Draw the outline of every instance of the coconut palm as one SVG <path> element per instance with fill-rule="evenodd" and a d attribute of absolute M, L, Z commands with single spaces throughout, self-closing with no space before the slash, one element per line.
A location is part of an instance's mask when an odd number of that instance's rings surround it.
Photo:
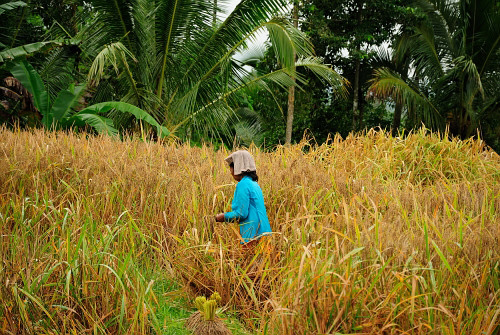
<path fill-rule="evenodd" d="M 370 59 L 369 64 L 372 69 L 374 69 L 375 73 L 383 73 L 383 71 L 390 71 L 395 76 L 399 76 L 403 82 L 409 82 L 409 69 L 411 58 L 407 49 L 406 52 L 397 52 L 393 49 L 382 47 L 383 48 L 378 48 L 376 54 Z M 397 136 L 401 125 L 401 119 L 404 106 L 405 108 L 403 101 L 399 99 L 395 99 L 394 104 L 394 113 L 391 128 L 392 136 Z M 407 106 L 406 112 L 413 121 L 416 114 L 414 109 L 409 108 L 412 103 L 407 103 L 406 108 Z M 371 98 L 377 95 L 378 92 L 374 91 L 374 87 L 373 82 L 375 81 L 371 79 L 372 85 L 368 91 L 367 98 Z M 394 41 L 394 45 L 398 45 L 401 40 L 407 37 L 403 34 Z M 384 94 L 383 96 L 387 98 Z"/>
<path fill-rule="evenodd" d="M 187 126 L 224 130 L 225 121 L 234 114 L 233 108 L 237 103 L 237 92 L 243 88 L 255 85 L 266 87 L 269 82 L 277 83 L 284 88 L 294 85 L 293 76 L 301 83 L 305 79 L 297 74 L 294 67 L 307 67 L 337 88 L 342 87 L 343 79 L 314 56 L 312 46 L 305 36 L 295 28 L 283 17 L 279 16 L 281 10 L 286 7 L 286 0 L 242 0 L 225 20 L 214 25 L 213 16 L 214 9 L 212 0 L 117 0 L 112 2 L 105 0 L 91 0 L 91 4 L 97 12 L 92 22 L 78 37 L 82 39 L 81 47 L 91 65 L 87 81 L 96 101 L 119 100 L 133 104 L 149 112 L 153 117 L 172 130 Z M 282 66 L 279 70 L 268 73 L 258 73 L 232 56 L 245 49 L 261 30 L 268 30 L 271 46 L 276 50 L 277 60 Z M 300 58 L 295 63 L 294 52 Z M 128 120 L 118 119 L 123 124 Z"/>
<path fill-rule="evenodd" d="M 391 97 L 416 113 L 413 118 L 414 125 L 423 122 L 429 127 L 442 130 L 447 124 L 453 134 L 465 137 L 470 136 L 479 125 L 479 117 L 486 108 L 490 108 L 499 98 L 499 87 L 498 74 L 500 70 L 499 44 L 500 32 L 500 7 L 495 0 L 418 0 L 415 5 L 425 13 L 425 20 L 415 28 L 415 34 L 407 38 L 403 38 L 394 50 L 397 56 L 408 52 L 412 60 L 413 75 L 408 78 L 404 78 L 396 72 L 386 67 L 377 69 L 369 92 L 381 97 Z"/>

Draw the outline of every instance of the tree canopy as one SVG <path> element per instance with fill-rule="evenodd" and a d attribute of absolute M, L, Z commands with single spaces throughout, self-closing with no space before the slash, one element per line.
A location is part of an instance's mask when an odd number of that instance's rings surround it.
<path fill-rule="evenodd" d="M 270 146 L 284 141 L 287 111 L 294 111 L 292 140 L 299 140 L 307 129 L 320 143 L 335 133 L 345 134 L 373 127 L 391 128 L 394 137 L 402 130 L 424 126 L 437 130 L 449 130 L 451 134 L 465 138 L 480 133 L 493 148 L 500 146 L 499 99 L 499 67 L 500 5 L 494 0 L 337 0 L 331 1 L 243 0 L 224 16 L 218 15 L 228 3 L 209 0 L 119 0 L 111 2 L 100 0 L 62 2 L 43 0 L 28 2 L 2 0 L 0 6 L 2 31 L 0 35 L 0 74 L 2 78 L 0 117 L 3 122 L 25 126 L 43 125 L 43 113 L 32 99 L 37 96 L 9 71 L 27 58 L 42 81 L 49 102 L 55 102 L 61 93 L 72 87 L 83 87 L 69 114 L 75 115 L 91 105 L 108 102 L 122 102 L 137 107 L 179 139 L 195 141 L 223 139 L 227 143 L 235 138 L 245 144 L 266 142 Z M 155 126 L 143 125 L 144 118 L 111 108 L 101 111 L 100 117 L 110 119 L 117 131 L 142 129 L 154 133 Z M 299 87 L 293 100 L 287 99 L 288 88 Z M 268 37 L 264 44 L 256 43 L 257 38 L 264 30 Z"/>

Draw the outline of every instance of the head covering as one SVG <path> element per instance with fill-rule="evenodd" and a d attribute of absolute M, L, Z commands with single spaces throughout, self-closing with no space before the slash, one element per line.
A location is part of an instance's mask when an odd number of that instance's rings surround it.
<path fill-rule="evenodd" d="M 234 175 L 238 175 L 244 172 L 249 172 L 256 171 L 256 167 L 255 162 L 253 158 L 249 152 L 245 150 L 238 150 L 224 159 L 229 164 L 234 163 Z"/>

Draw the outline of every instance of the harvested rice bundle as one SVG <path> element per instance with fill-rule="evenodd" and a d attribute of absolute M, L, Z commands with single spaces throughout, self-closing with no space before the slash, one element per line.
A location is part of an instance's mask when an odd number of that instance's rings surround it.
<path fill-rule="evenodd" d="M 200 296 L 195 299 L 195 305 L 198 310 L 190 316 L 186 323 L 186 327 L 194 333 L 194 335 L 231 335 L 231 331 L 227 327 L 222 320 L 217 317 L 216 314 L 217 303 L 221 301 L 221 296 L 216 292 L 214 292 L 207 301 L 206 297 Z"/>

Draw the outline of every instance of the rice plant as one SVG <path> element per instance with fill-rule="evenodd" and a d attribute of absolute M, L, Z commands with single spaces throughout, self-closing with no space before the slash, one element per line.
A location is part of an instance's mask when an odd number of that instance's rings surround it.
<path fill-rule="evenodd" d="M 153 288 L 156 272 L 180 284 L 183 291 L 191 296 L 221 294 L 221 311 L 233 311 L 253 334 L 497 334 L 500 328 L 500 217 L 500 158 L 479 139 L 463 141 L 423 129 L 400 138 L 375 130 L 343 139 L 338 136 L 319 146 L 306 139 L 299 144 L 266 152 L 254 147 L 249 148 L 255 160 L 274 234 L 261 243 L 254 256 L 242 254 L 235 224 L 214 223 L 213 214 L 229 209 L 235 185 L 223 160 L 229 150 L 158 142 L 145 142 L 135 138 L 122 140 L 63 132 L 51 133 L 40 130 L 12 131 L 2 128 L 0 132 L 0 255 L 0 330 L 16 334 L 53 333 L 162 333 L 163 327 L 156 314 L 162 300 Z"/>

